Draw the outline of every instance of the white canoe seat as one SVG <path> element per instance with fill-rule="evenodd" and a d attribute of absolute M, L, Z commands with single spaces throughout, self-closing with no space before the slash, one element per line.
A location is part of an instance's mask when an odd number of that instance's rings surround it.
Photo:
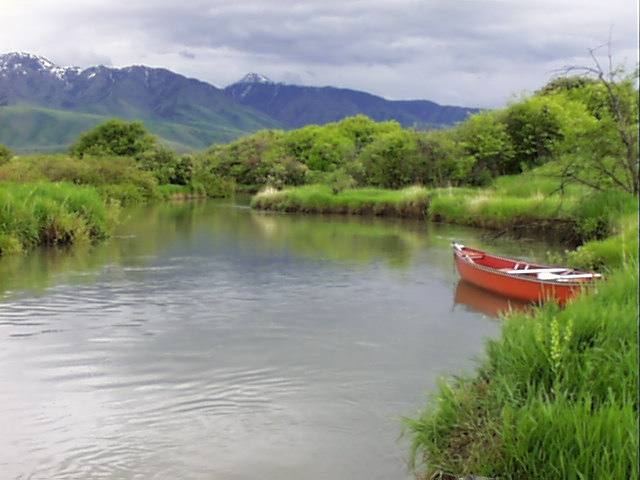
<path fill-rule="evenodd" d="M 569 282 L 575 280 L 582 279 L 595 278 L 599 278 L 602 276 L 600 274 L 590 273 L 561 274 L 559 274 L 542 272 L 537 275 L 538 279 L 543 280 L 555 280 L 561 282 Z"/>
<path fill-rule="evenodd" d="M 519 274 L 534 274 L 549 273 L 556 274 L 564 272 L 568 272 L 572 270 L 567 268 L 557 267 L 552 268 L 534 268 L 519 270 L 521 269 L 515 270 L 511 269 L 503 270 L 505 273 L 518 275 Z"/>

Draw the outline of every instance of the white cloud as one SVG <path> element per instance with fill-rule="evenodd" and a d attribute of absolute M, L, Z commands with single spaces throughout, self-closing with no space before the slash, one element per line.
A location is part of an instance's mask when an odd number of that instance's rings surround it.
<path fill-rule="evenodd" d="M 141 64 L 167 68 L 223 87 L 253 70 L 277 80 L 353 88 L 392 98 L 425 98 L 441 103 L 477 106 L 500 106 L 514 94 L 541 87 L 551 76 L 553 70 L 568 64 L 589 64 L 588 49 L 607 42 L 612 31 L 612 50 L 618 62 L 626 59 L 633 66 L 637 58 L 637 4 L 635 0 L 396 0 L 326 0 L 319 2 L 296 0 L 246 0 L 238 3 L 225 0 L 110 0 L 69 0 L 61 3 L 44 0 L 4 0 L 3 5 L 3 27 L 0 31 L 1 51 L 19 50 L 44 55 L 59 64 L 86 66 L 100 63 L 118 66 Z"/>

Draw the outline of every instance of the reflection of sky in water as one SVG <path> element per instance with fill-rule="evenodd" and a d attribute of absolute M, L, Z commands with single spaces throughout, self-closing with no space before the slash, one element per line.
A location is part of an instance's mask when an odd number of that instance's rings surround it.
<path fill-rule="evenodd" d="M 4 432 L 0 439 L 0 469 L 11 478 L 100 478 L 367 479 L 410 478 L 405 466 L 406 445 L 397 441 L 401 415 L 410 415 L 425 402 L 424 392 L 433 387 L 436 375 L 471 367 L 471 357 L 481 353 L 483 337 L 495 335 L 499 324 L 467 309 L 452 309 L 456 282 L 448 236 L 473 240 L 470 230 L 428 230 L 423 223 L 258 215 L 245 209 L 164 205 L 151 208 L 122 226 L 121 237 L 83 253 L 77 251 L 49 260 L 35 256 L 22 260 L 33 269 L 28 277 L 45 277 L 37 294 L 25 283 L 5 281 L 3 289 L 15 291 L 0 306 L 0 383 L 9 387 L 0 397 L 0 418 Z"/>

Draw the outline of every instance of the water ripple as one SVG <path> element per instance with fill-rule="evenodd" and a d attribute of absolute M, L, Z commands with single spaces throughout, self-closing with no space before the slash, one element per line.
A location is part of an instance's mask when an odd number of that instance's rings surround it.
<path fill-rule="evenodd" d="M 355 268 L 307 252 L 301 257 L 293 249 L 308 238 L 288 239 L 274 248 L 274 239 L 257 235 L 250 211 L 235 211 L 228 219 L 219 208 L 200 219 L 177 209 L 176 224 L 151 236 L 144 221 L 135 235 L 113 240 L 117 259 L 86 274 L 61 275 L 66 280 L 37 293 L 23 292 L 0 304 L 0 396 L 0 468 L 3 478 L 43 480 L 95 479 L 160 480 L 171 478 L 244 480 L 258 478 L 269 480 L 342 478 L 375 480 L 406 477 L 397 442 L 398 426 L 391 417 L 416 406 L 434 371 L 459 370 L 497 326 L 478 322 L 476 315 L 450 310 L 451 281 L 432 277 L 428 264 L 408 265 L 402 278 L 377 258 Z M 297 230 L 291 217 L 269 218 L 292 234 Z M 345 241 L 353 236 L 352 228 L 339 233 Z M 449 355 L 451 343 L 456 342 L 456 356 Z"/>

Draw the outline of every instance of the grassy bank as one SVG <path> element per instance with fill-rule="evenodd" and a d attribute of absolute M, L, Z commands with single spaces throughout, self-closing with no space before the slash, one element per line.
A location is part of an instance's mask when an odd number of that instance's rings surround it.
<path fill-rule="evenodd" d="M 188 185 L 160 184 L 155 173 L 141 169 L 140 163 L 131 158 L 114 156 L 76 158 L 68 155 L 58 154 L 15 157 L 0 163 L 0 255 L 15 253 L 40 245 L 66 245 L 102 239 L 109 235 L 115 223 L 118 207 L 162 200 L 176 200 L 200 198 L 217 195 L 232 195 L 233 185 L 205 172 L 199 172 Z"/>
<path fill-rule="evenodd" d="M 17 157 L 0 165 L 0 255 L 16 253 L 41 245 L 67 245 L 97 241 L 108 237 L 116 223 L 120 205 L 127 205 L 165 198 L 152 174 L 139 169 L 131 159 L 120 157 L 108 157 L 77 159 L 66 155 L 54 155 L 39 155 L 22 158 Z"/>
<path fill-rule="evenodd" d="M 86 187 L 65 183 L 23 183 L 3 182 L 0 191 L 0 255 L 16 253 L 38 245 L 64 245 L 88 242 L 106 238 L 115 224 L 119 209 L 116 204 L 107 205 L 94 187 Z"/>
<path fill-rule="evenodd" d="M 599 240 L 617 234 L 622 230 L 633 231 L 632 227 L 624 227 L 621 218 L 637 215 L 637 197 L 625 192 L 594 192 L 574 186 L 560 191 L 557 182 L 534 173 L 502 177 L 487 188 L 451 188 L 429 189 L 416 186 L 398 190 L 386 190 L 371 188 L 346 189 L 336 193 L 328 185 L 312 185 L 279 190 L 268 188 L 255 195 L 251 204 L 252 208 L 289 212 L 386 215 L 419 218 L 492 230 L 498 233 L 507 233 L 517 237 L 533 233 L 547 233 L 566 245 L 573 248 L 591 240 Z M 591 260 L 585 254 L 574 258 L 585 266 L 602 264 L 600 256 L 613 257 L 603 251 Z M 632 237 L 622 251 L 628 253 L 634 246 Z"/>
<path fill-rule="evenodd" d="M 457 478 L 462 475 L 470 474 L 507 479 L 557 479 L 638 478 L 638 341 L 637 330 L 638 308 L 638 255 L 626 265 L 615 270 L 593 295 L 583 296 L 562 311 L 550 304 L 532 314 L 518 314 L 505 319 L 501 337 L 488 343 L 487 356 L 474 376 L 458 378 L 453 384 L 442 382 L 432 402 L 416 419 L 406 419 L 406 433 L 412 440 L 412 460 L 427 478 Z"/>
<path fill-rule="evenodd" d="M 329 185 L 308 185 L 304 186 L 286 189 L 281 191 L 271 188 L 264 189 L 254 196 L 251 203 L 252 208 L 289 212 L 353 214 L 362 215 L 381 215 L 420 218 L 424 218 L 428 207 L 429 193 L 426 189 L 419 187 L 410 187 L 400 190 L 387 190 L 372 188 L 348 189 L 335 193 Z"/>
<path fill-rule="evenodd" d="M 70 184 L 95 187 L 105 200 L 115 200 L 124 205 L 162 199 L 162 195 L 158 188 L 158 183 L 152 173 L 140 170 L 134 161 L 125 157 L 110 156 L 78 159 L 64 154 L 57 155 L 38 155 L 30 157 L 17 158 L 0 166 L 0 182 L 31 183 L 51 183 L 66 182 Z"/>

